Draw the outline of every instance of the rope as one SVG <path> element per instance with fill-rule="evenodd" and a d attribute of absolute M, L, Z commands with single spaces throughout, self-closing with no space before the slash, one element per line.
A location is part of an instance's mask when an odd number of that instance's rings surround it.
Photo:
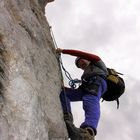
<path fill-rule="evenodd" d="M 58 60 L 59 62 L 61 70 L 62 68 L 61 72 L 62 78 L 62 86 L 64 93 L 64 97 L 66 104 L 66 112 L 69 112 L 67 105 L 68 103 L 67 99 L 66 92 L 64 84 L 64 77 L 63 76 L 62 69 L 65 73 L 66 76 L 69 80 L 69 84 L 72 88 L 76 88 L 76 84 L 75 84 L 73 79 L 72 78 L 70 74 L 65 68 L 62 61 L 61 55 L 60 54 Z M 58 48 L 58 46 L 55 39 L 52 29 L 52 27 L 50 27 L 50 30 L 53 41 L 56 49 Z"/>
<path fill-rule="evenodd" d="M 66 110 L 68 113 L 68 109 L 67 105 L 68 101 L 67 100 L 65 88 L 64 83 L 64 79 L 63 74 L 61 69 L 62 81 L 62 86 L 64 93 L 64 97 L 66 104 Z M 58 47 L 58 46 L 55 39 L 52 29 L 51 25 L 50 28 L 50 32 L 54 43 L 56 50 Z M 60 63 L 60 68 L 62 68 L 62 61 L 61 56 L 60 54 L 58 60 L 60 62 L 59 65 Z"/>
<path fill-rule="evenodd" d="M 63 70 L 68 80 L 69 80 L 69 85 L 71 88 L 75 89 L 77 86 L 76 86 L 76 83 L 80 83 L 82 81 L 77 79 L 73 79 L 70 74 L 65 68 L 61 57 L 61 55 L 59 55 L 59 62 L 60 62 L 60 65 L 63 71 Z M 50 27 L 51 34 L 56 50 L 58 47 L 57 43 L 56 42 L 52 29 L 52 27 Z M 62 80 L 64 81 L 63 74 L 62 74 L 62 77 L 63 79 Z M 64 83 L 63 83 L 64 84 Z M 63 86 L 64 86 L 64 85 Z"/>

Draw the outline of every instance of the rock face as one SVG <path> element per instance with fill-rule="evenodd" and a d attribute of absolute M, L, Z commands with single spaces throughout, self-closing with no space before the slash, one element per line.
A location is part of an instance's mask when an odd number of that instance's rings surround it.
<path fill-rule="evenodd" d="M 67 139 L 67 134 L 65 126 L 63 119 L 62 110 L 59 98 L 59 94 L 61 86 L 61 77 L 59 65 L 55 54 L 55 50 L 53 42 L 50 33 L 50 29 L 48 24 L 44 15 L 44 8 L 46 4 L 53 0 L 0 0 L 0 140 L 63 140 Z"/>

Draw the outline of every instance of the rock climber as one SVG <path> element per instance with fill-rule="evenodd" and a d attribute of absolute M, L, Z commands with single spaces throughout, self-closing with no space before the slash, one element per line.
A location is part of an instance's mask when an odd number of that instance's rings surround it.
<path fill-rule="evenodd" d="M 60 54 L 61 53 L 76 56 L 75 63 L 77 67 L 83 70 L 83 73 L 81 77 L 82 84 L 76 89 L 69 88 L 65 86 L 60 95 L 60 98 L 63 110 L 64 115 L 64 119 L 68 130 L 69 137 L 73 140 L 92 140 L 96 139 L 94 138 L 97 133 L 97 127 L 99 122 L 100 116 L 100 99 L 106 91 L 107 89 L 107 85 L 106 78 L 108 74 L 107 68 L 106 66 L 99 56 L 89 53 L 77 50 L 65 49 L 57 48 L 56 52 Z M 85 112 L 85 118 L 84 122 L 80 125 L 80 128 L 76 128 L 73 123 L 73 119 L 70 102 L 74 102 L 76 101 L 82 101 L 83 103 L 83 108 Z"/>

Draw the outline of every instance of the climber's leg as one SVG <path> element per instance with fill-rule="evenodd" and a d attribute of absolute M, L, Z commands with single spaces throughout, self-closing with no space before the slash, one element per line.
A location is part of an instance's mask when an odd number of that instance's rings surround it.
<path fill-rule="evenodd" d="M 64 114 L 66 112 L 71 112 L 71 107 L 70 102 L 79 101 L 83 100 L 82 99 L 83 94 L 82 90 L 78 88 L 79 89 L 75 89 L 67 88 L 67 87 L 63 90 L 62 91 L 60 95 L 60 98 L 63 110 Z"/>
<path fill-rule="evenodd" d="M 81 89 L 76 89 L 66 88 L 61 92 L 60 97 L 61 102 L 64 114 L 64 118 L 67 128 L 69 136 L 71 139 L 72 140 L 79 140 L 75 137 L 79 134 L 79 129 L 74 126 L 73 121 L 73 117 L 71 111 L 71 107 L 70 102 L 79 101 L 83 100 L 82 99 L 83 93 Z M 81 140 L 83 139 L 78 139 Z"/>
<path fill-rule="evenodd" d="M 98 93 L 88 93 L 83 96 L 83 108 L 85 112 L 85 120 L 81 125 L 80 127 L 82 128 L 91 127 L 94 131 L 96 135 L 96 131 L 100 116 L 100 99 L 103 94 L 107 89 L 106 81 L 104 79 L 100 79 L 94 82 L 96 83 L 94 84 L 98 85 L 98 90 L 91 90 L 96 92 Z"/>

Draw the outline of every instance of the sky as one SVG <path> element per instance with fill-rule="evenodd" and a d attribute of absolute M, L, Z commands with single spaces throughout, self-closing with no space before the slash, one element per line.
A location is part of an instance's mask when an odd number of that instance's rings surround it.
<path fill-rule="evenodd" d="M 126 90 L 124 95 L 120 99 L 120 107 L 117 111 L 116 106 L 116 102 L 101 102 L 101 116 L 100 121 L 98 127 L 98 133 L 95 140 L 138 140 L 140 135 L 139 130 L 140 132 L 140 93 L 139 95 L 140 87 L 140 77 L 139 73 L 140 69 L 140 65 L 138 61 L 140 60 L 140 17 L 139 19 L 140 11 L 140 0 L 73 0 L 55 0 L 54 2 L 50 3 L 46 6 L 46 16 L 49 23 L 52 28 L 57 44 L 58 48 L 69 49 L 75 49 L 80 50 L 99 55 L 108 67 L 111 67 L 124 74 L 123 78 L 124 78 L 126 85 Z M 80 78 L 82 71 L 76 68 L 74 64 L 75 57 L 63 54 L 62 57 L 65 68 L 70 72 L 73 78 Z M 81 124 L 84 119 L 84 113 L 82 109 L 82 103 L 72 103 L 72 107 L 74 118 L 74 122 L 77 127 Z M 65 84 L 67 85 L 68 80 L 65 77 Z"/>

